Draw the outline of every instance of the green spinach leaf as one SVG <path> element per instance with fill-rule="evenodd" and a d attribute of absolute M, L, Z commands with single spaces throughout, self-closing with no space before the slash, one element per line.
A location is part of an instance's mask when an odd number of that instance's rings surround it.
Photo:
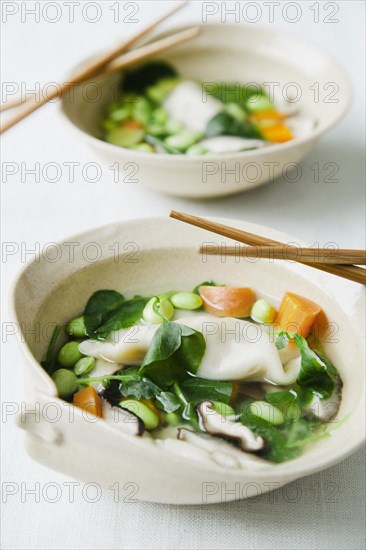
<path fill-rule="evenodd" d="M 310 349 L 306 340 L 297 334 L 294 334 L 293 338 L 296 345 L 300 351 L 301 355 L 301 368 L 297 380 L 299 386 L 307 388 L 318 394 L 322 398 L 330 397 L 335 388 L 335 383 L 331 375 L 328 371 L 327 365 L 315 352 Z"/>
<path fill-rule="evenodd" d="M 149 299 L 149 298 L 139 297 L 126 301 L 116 309 L 106 316 L 102 325 L 95 329 L 93 336 L 100 340 L 104 340 L 108 336 L 111 331 L 118 330 L 130 327 L 136 323 L 142 316 L 144 308 Z"/>
<path fill-rule="evenodd" d="M 159 61 L 155 61 L 143 65 L 135 69 L 132 69 L 125 72 L 122 79 L 121 86 L 124 91 L 143 94 L 146 88 L 154 84 L 159 80 L 165 78 L 173 78 L 177 76 L 177 72 L 172 66 L 165 62 Z"/>
<path fill-rule="evenodd" d="M 94 293 L 88 300 L 84 313 L 84 321 L 86 329 L 86 332 L 89 337 L 93 337 L 93 334 L 96 329 L 103 324 L 108 315 L 122 305 L 124 301 L 123 295 L 116 291 L 112 290 L 101 290 Z"/>
<path fill-rule="evenodd" d="M 159 405 L 165 412 L 169 413 L 177 411 L 181 407 L 181 403 L 179 399 L 173 392 L 167 391 L 163 391 L 156 396 L 156 400 Z"/>
<path fill-rule="evenodd" d="M 210 137 L 221 135 L 238 136 L 246 138 L 263 139 L 259 131 L 255 126 L 245 121 L 240 121 L 228 113 L 224 112 L 220 112 L 213 117 L 207 124 L 206 131 L 207 136 Z"/>
<path fill-rule="evenodd" d="M 195 374 L 204 354 L 206 345 L 202 334 L 188 327 L 172 322 L 164 322 L 156 332 L 139 372 L 141 376 L 147 376 L 161 387 L 166 388 L 178 380 L 185 378 L 188 373 Z"/>
<path fill-rule="evenodd" d="M 190 401 L 196 404 L 204 400 L 217 401 L 228 404 L 230 400 L 233 389 L 233 385 L 231 382 L 211 380 L 191 377 L 182 381 L 180 385 L 185 394 Z"/>

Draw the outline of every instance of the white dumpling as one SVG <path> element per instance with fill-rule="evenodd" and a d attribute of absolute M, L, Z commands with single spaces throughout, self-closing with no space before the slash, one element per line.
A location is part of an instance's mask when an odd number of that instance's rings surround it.
<path fill-rule="evenodd" d="M 141 364 L 150 345 L 153 337 L 159 325 L 135 325 L 130 328 L 112 332 L 108 340 L 104 342 L 92 339 L 83 341 L 79 345 L 80 352 L 86 355 L 109 361 L 126 365 L 134 365 Z"/>
<path fill-rule="evenodd" d="M 183 123 L 185 127 L 205 133 L 208 122 L 217 114 L 224 109 L 222 102 L 208 94 L 203 95 L 202 88 L 199 84 L 193 81 L 184 81 L 176 86 L 164 102 L 163 107 L 168 113 L 171 119 Z"/>
<path fill-rule="evenodd" d="M 235 380 L 266 381 L 276 384 L 287 385 L 295 382 L 300 368 L 300 359 L 298 353 L 293 348 L 289 354 L 282 352 L 285 365 L 282 364 L 281 357 L 273 341 L 273 337 L 259 325 L 230 317 L 220 318 L 210 315 L 197 317 L 193 316 L 179 319 L 179 322 L 203 333 L 206 341 L 206 351 L 197 373 L 199 377 L 216 380 Z"/>
<path fill-rule="evenodd" d="M 274 344 L 272 336 L 260 326 L 250 322 L 229 317 L 225 318 L 220 318 L 207 314 L 197 313 L 186 317 L 179 318 L 175 322 L 183 324 L 201 332 L 204 336 L 206 341 L 206 351 L 197 373 L 199 377 L 216 380 L 233 380 L 266 381 L 274 384 L 287 385 L 295 382 L 300 368 L 300 358 L 299 353 L 293 343 L 279 352 Z M 79 349 L 83 354 L 125 365 L 141 364 L 157 329 L 161 325 L 135 325 L 135 326 L 112 333 L 109 341 L 103 342 L 92 340 L 86 340 L 79 345 Z"/>

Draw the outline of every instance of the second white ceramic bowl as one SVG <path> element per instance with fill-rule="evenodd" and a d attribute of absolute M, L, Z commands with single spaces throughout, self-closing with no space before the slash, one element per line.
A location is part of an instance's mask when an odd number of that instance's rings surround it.
<path fill-rule="evenodd" d="M 261 84 L 268 90 L 273 89 L 285 98 L 295 95 L 300 112 L 316 121 L 315 129 L 306 137 L 298 138 L 289 142 L 251 151 L 220 155 L 191 156 L 142 153 L 115 146 L 101 140 L 101 126 L 106 106 L 115 97 L 120 74 L 92 79 L 98 86 L 98 92 L 90 82 L 63 96 L 62 111 L 78 132 L 79 139 L 87 141 L 101 158 L 110 165 L 118 162 L 123 173 L 133 173 L 133 180 L 140 185 L 171 195 L 194 198 L 215 197 L 239 193 L 271 181 L 282 174 L 287 172 L 313 148 L 319 137 L 332 127 L 344 114 L 350 102 L 350 84 L 342 67 L 327 53 L 307 40 L 279 29 L 223 24 L 219 25 L 202 25 L 201 36 L 158 57 L 169 62 L 186 78 L 195 79 L 220 85 L 228 82 Z"/>

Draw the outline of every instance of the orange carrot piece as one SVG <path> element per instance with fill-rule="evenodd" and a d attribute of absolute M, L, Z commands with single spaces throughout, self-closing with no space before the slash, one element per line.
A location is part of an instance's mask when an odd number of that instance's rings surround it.
<path fill-rule="evenodd" d="M 273 111 L 268 110 L 264 111 L 261 111 L 254 113 L 251 114 L 251 118 L 255 121 L 272 120 L 276 120 L 281 121 L 285 119 L 286 115 L 283 114 L 276 111 Z"/>
<path fill-rule="evenodd" d="M 267 140 L 276 143 L 282 143 L 293 139 L 293 135 L 290 130 L 286 125 L 282 124 L 276 124 L 260 128 L 261 135 Z"/>
<path fill-rule="evenodd" d="M 291 292 L 286 292 L 283 298 L 277 315 L 274 324 L 281 330 L 286 331 L 291 333 L 295 332 L 306 338 L 309 334 L 312 327 L 317 317 L 322 310 L 320 306 L 308 299 Z"/>
<path fill-rule="evenodd" d="M 255 294 L 251 288 L 224 287 L 218 286 L 199 286 L 199 292 L 204 304 L 204 309 L 210 313 L 222 317 L 228 316 L 235 317 L 248 317 L 250 313 L 255 300 Z"/>
<path fill-rule="evenodd" d="M 141 123 L 138 121 L 134 119 L 130 119 L 126 121 L 121 125 L 122 128 L 135 129 L 139 129 L 143 127 Z"/>
<path fill-rule="evenodd" d="M 99 417 L 103 417 L 101 400 L 94 388 L 92 386 L 88 386 L 74 394 L 73 400 L 73 404 L 89 413 L 91 413 Z"/>

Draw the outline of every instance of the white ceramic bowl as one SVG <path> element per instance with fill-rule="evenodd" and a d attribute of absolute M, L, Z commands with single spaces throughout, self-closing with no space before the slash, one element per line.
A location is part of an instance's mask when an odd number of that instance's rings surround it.
<path fill-rule="evenodd" d="M 215 154 L 195 157 L 182 155 L 150 154 L 125 149 L 102 141 L 100 127 L 106 105 L 115 97 L 119 74 L 93 79 L 100 87 L 98 101 L 86 99 L 95 92 L 89 83 L 62 97 L 62 111 L 78 131 L 79 139 L 86 140 L 100 157 L 110 165 L 118 161 L 121 169 L 128 163 L 135 163 L 134 178 L 142 185 L 167 194 L 184 197 L 198 198 L 223 196 L 241 192 L 271 181 L 300 161 L 314 146 L 319 137 L 336 124 L 345 112 L 350 102 L 350 84 L 344 71 L 330 55 L 309 41 L 279 29 L 224 24 L 226 25 L 202 25 L 203 31 L 201 36 L 158 57 L 172 63 L 184 77 L 217 83 L 229 82 L 267 84 L 267 91 L 270 83 L 286 97 L 296 91 L 289 83 L 296 83 L 299 110 L 316 121 L 316 126 L 308 136 L 256 150 L 222 155 Z"/>
<path fill-rule="evenodd" d="M 365 374 L 363 342 L 365 291 L 363 287 L 300 265 L 262 260 L 255 262 L 236 262 L 234 257 L 222 262 L 219 256 L 203 259 L 196 251 L 203 242 L 229 242 L 222 238 L 168 218 L 150 218 L 119 223 L 91 230 L 67 239 L 45 255 L 26 266 L 15 283 L 13 291 L 12 318 L 21 328 L 19 340 L 25 363 L 25 381 L 29 403 L 28 410 L 34 410 L 34 403 L 40 403 L 38 420 L 33 414 L 18 417 L 18 423 L 26 432 L 26 448 L 31 457 L 44 465 L 78 479 L 110 487 L 117 482 L 123 487 L 130 482 L 137 491 L 135 497 L 140 500 L 180 504 L 199 504 L 243 498 L 264 492 L 323 469 L 341 460 L 359 447 L 364 439 L 365 405 Z M 55 385 L 39 364 L 45 352 L 54 324 L 65 322 L 82 311 L 89 296 L 99 288 L 113 288 L 129 296 L 135 293 L 160 292 L 172 287 L 185 290 L 208 278 L 229 284 L 251 286 L 256 290 L 280 298 L 287 289 L 311 298 L 322 306 L 330 324 L 324 349 L 339 370 L 344 383 L 342 403 L 334 425 L 334 435 L 313 445 L 300 458 L 281 464 L 272 464 L 260 471 L 232 471 L 211 464 L 205 465 L 177 456 L 165 453 L 148 440 L 130 436 L 103 421 L 89 422 L 84 418 L 81 410 L 71 407 L 57 397 Z M 257 225 L 231 220 L 223 220 L 229 224 L 285 242 L 296 242 L 294 238 Z M 75 258 L 70 256 L 70 243 L 74 243 Z M 98 249 L 99 261 L 91 263 Z M 338 421 L 348 415 L 348 419 L 338 426 Z"/>

